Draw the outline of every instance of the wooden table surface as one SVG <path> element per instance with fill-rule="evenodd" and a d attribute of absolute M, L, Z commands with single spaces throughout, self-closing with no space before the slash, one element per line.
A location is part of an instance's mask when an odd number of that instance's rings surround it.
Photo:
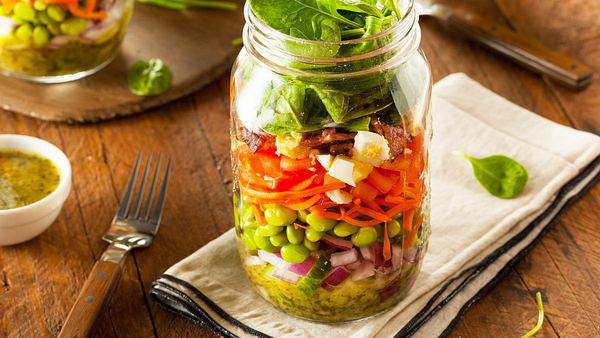
<path fill-rule="evenodd" d="M 229 158 L 228 107 L 228 77 L 224 76 L 200 92 L 142 115 L 95 125 L 69 125 L 42 122 L 0 110 L 0 133 L 28 134 L 45 139 L 61 147 L 69 157 L 73 166 L 73 190 L 57 222 L 39 237 L 24 244 L 0 249 L 0 337 L 43 337 L 57 334 L 88 273 L 105 246 L 100 239 L 112 218 L 136 152 L 140 149 L 173 153 L 176 160 L 161 230 L 150 248 L 136 251 L 128 258 L 123 275 L 112 300 L 99 319 L 94 330 L 94 337 L 193 337 L 214 336 L 209 330 L 167 312 L 150 301 L 147 294 L 152 282 L 169 267 L 230 228 L 232 216 L 230 202 L 231 175 Z M 563 214 L 555 228 L 485 296 L 468 310 L 451 333 L 451 337 L 492 337 L 519 336 L 535 325 L 537 314 L 533 294 L 539 290 L 544 296 L 546 319 L 540 337 L 600 337 L 600 184 L 584 197 Z M 556 122 L 595 133 L 600 133 L 600 79 L 596 79 L 588 89 L 582 92 L 568 90 L 530 73 L 448 31 L 430 19 L 423 19 L 423 48 L 431 63 L 436 81 L 453 72 L 463 72 L 512 101 Z M 535 38 L 549 46 L 577 57 L 600 73 L 600 0 L 475 0 L 453 1 L 490 16 L 521 33 Z"/>

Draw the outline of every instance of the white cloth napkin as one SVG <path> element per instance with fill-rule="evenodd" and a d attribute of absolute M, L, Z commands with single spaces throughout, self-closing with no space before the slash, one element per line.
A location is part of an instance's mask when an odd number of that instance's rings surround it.
<path fill-rule="evenodd" d="M 537 242 L 566 206 L 593 185 L 600 175 L 600 137 L 556 124 L 511 103 L 483 87 L 463 74 L 452 74 L 434 85 L 433 106 L 433 122 L 434 134 L 431 147 L 432 229 L 428 251 L 423 262 L 422 270 L 409 295 L 389 311 L 370 319 L 336 324 L 326 324 L 306 321 L 278 311 L 255 293 L 242 270 L 234 244 L 234 231 L 229 231 L 171 268 L 155 282 L 151 291 L 154 300 L 180 314 L 207 325 L 223 336 L 321 337 L 378 337 L 405 336 L 432 337 L 446 334 L 464 309 L 489 289 L 515 261 Z M 450 154 L 455 149 L 477 157 L 501 154 L 514 158 L 528 170 L 529 181 L 523 193 L 515 199 L 506 200 L 493 197 L 478 184 L 468 161 Z"/>

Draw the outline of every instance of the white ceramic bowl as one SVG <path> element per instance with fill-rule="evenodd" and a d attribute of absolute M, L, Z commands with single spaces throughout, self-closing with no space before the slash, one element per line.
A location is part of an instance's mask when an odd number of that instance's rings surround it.
<path fill-rule="evenodd" d="M 68 159 L 64 153 L 57 147 L 43 140 L 33 137 L 21 135 L 7 134 L 0 134 L 0 150 L 5 149 L 12 149 L 35 153 L 40 155 L 48 159 L 54 163 L 58 169 L 60 174 L 60 181 L 57 187 L 51 194 L 36 202 L 22 207 L 4 210 L 0 210 L 0 246 L 18 244 L 33 238 L 40 234 L 50 226 L 56 219 L 71 189 L 71 167 Z"/>

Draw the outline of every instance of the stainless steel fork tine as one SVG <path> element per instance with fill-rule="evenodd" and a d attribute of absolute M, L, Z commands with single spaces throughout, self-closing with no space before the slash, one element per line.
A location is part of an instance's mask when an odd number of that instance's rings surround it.
<path fill-rule="evenodd" d="M 120 203 L 119 209 L 118 209 L 115 218 L 124 218 L 127 212 L 130 200 L 131 195 L 137 174 L 140 160 L 142 153 L 140 150 L 137 155 L 128 183 L 125 189 L 122 197 Z"/>
<path fill-rule="evenodd" d="M 150 219 L 148 223 L 158 225 L 161 220 L 165 198 L 171 163 L 171 156 L 169 156 L 167 160 L 166 167 L 161 186 L 159 193 L 157 197 L 155 205 L 154 210 Z M 155 231 L 159 230 L 157 226 Z"/>
<path fill-rule="evenodd" d="M 145 221 L 148 220 L 149 215 L 155 187 L 159 169 L 161 164 L 161 155 L 159 152 L 156 162 L 149 189 L 148 195 L 143 209 L 141 210 L 140 215 L 143 215 L 142 216 L 138 218 Z"/>
<path fill-rule="evenodd" d="M 145 164 L 137 192 L 135 196 L 134 201 L 132 205 L 132 210 L 129 212 L 128 219 L 133 219 L 137 218 L 141 204 L 143 194 L 147 177 L 148 169 L 150 166 L 152 159 L 152 153 L 149 153 L 148 157 Z"/>

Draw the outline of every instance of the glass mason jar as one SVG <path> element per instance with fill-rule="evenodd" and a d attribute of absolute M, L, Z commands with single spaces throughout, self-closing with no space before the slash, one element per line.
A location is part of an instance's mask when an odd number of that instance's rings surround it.
<path fill-rule="evenodd" d="M 0 0 L 0 72 L 5 75 L 43 83 L 56 83 L 76 80 L 94 73 L 110 63 L 116 54 L 125 33 L 133 8 L 133 0 Z"/>
<path fill-rule="evenodd" d="M 234 212 L 237 243 L 242 264 L 250 280 L 260 295 L 280 309 L 297 316 L 318 321 L 347 321 L 371 316 L 392 307 L 404 297 L 412 286 L 419 271 L 430 233 L 429 209 L 428 149 L 431 132 L 429 113 L 432 80 L 428 63 L 419 48 L 420 30 L 412 1 L 399 1 L 405 15 L 380 33 L 352 40 L 329 42 L 303 40 L 286 35 L 268 27 L 246 5 L 245 47 L 240 53 L 233 68 L 231 86 L 231 149 L 234 174 Z"/>

